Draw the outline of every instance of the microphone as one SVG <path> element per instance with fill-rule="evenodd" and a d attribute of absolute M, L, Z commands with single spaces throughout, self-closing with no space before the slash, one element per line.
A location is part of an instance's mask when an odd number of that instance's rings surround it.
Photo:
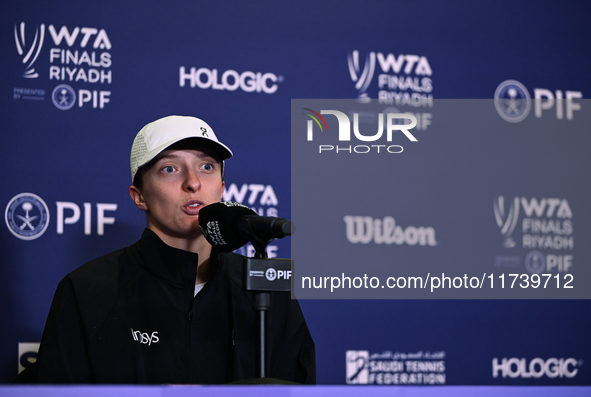
<path fill-rule="evenodd" d="M 259 216 L 256 212 L 244 205 L 234 202 L 219 202 L 206 206 L 199 211 L 199 225 L 202 232 L 207 241 L 224 252 L 231 252 L 243 246 L 248 242 L 269 242 L 275 238 L 281 238 L 293 234 L 295 228 L 293 223 L 283 218 Z"/>

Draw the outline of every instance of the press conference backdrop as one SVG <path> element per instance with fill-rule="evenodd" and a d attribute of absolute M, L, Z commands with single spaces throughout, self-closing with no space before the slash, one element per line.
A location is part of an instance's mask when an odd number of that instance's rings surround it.
<path fill-rule="evenodd" d="M 340 240 L 344 253 L 363 245 L 347 236 L 347 216 L 394 217 L 405 229 L 400 241 L 390 246 L 384 259 L 401 269 L 407 266 L 396 255 L 419 260 L 427 250 L 443 247 L 457 257 L 485 262 L 508 274 L 549 274 L 553 282 L 590 266 L 589 154 L 591 139 L 581 139 L 582 130 L 572 132 L 572 124 L 589 116 L 585 97 L 591 89 L 589 3 L 585 1 L 370 1 L 227 2 L 181 1 L 155 2 L 5 1 L 0 12 L 2 168 L 0 200 L 6 218 L 0 230 L 0 352 L 0 382 L 10 382 L 20 369 L 33 362 L 56 285 L 66 274 L 91 259 L 137 241 L 145 225 L 145 215 L 134 206 L 127 193 L 130 184 L 129 153 L 134 136 L 144 124 L 170 114 L 203 117 L 236 155 L 227 162 L 225 199 L 247 204 L 262 215 L 290 217 L 292 198 L 290 188 L 291 99 L 367 99 L 392 107 L 410 106 L 418 120 L 419 142 L 428 140 L 430 126 L 437 125 L 433 110 L 435 99 L 492 99 L 499 119 L 519 134 L 519 123 L 532 119 L 558 126 L 541 144 L 530 130 L 531 139 L 515 139 L 486 130 L 482 141 L 457 137 L 431 160 L 422 156 L 420 168 L 437 170 L 462 154 L 512 159 L 512 166 L 486 169 L 497 183 L 492 191 L 470 161 L 452 170 L 465 184 L 447 183 L 443 172 L 437 188 L 446 187 L 445 196 L 466 203 L 466 212 L 442 204 L 419 179 L 413 181 L 422 197 L 414 197 L 412 189 L 396 190 L 398 170 L 371 188 L 376 198 L 392 194 L 391 210 L 373 214 L 370 203 L 360 203 L 355 213 L 330 214 L 342 219 L 341 226 L 295 231 Z M 319 384 L 525 385 L 591 385 L 591 305 L 588 299 L 464 299 L 323 299 L 301 299 L 300 303 L 316 343 Z M 291 257 L 289 241 L 278 240 L 268 247 L 270 257 Z M 350 199 L 341 184 L 331 199 L 339 203 Z M 331 176 L 316 168 L 308 178 L 322 178 L 330 188 Z M 522 167 L 543 160 L 543 169 L 523 174 Z M 434 229 L 420 243 L 414 226 Z M 362 185 L 358 175 L 346 181 L 351 192 Z M 493 229 L 497 238 L 471 240 L 464 236 L 489 235 Z M 391 156 L 402 156 L 412 168 L 411 150 Z M 308 202 L 309 207 L 332 209 L 327 203 Z M 355 163 L 357 153 L 338 153 Z M 251 246 L 240 251 L 252 255 Z"/>

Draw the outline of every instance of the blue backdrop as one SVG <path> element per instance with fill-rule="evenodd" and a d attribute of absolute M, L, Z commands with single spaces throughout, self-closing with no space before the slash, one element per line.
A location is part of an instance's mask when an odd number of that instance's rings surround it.
<path fill-rule="evenodd" d="M 261 214 L 291 217 L 290 171 L 291 100 L 295 98 L 389 98 L 390 104 L 411 103 L 418 113 L 428 114 L 434 98 L 520 100 L 517 104 L 534 103 L 529 110 L 499 111 L 499 117 L 551 120 L 565 125 L 589 111 L 582 98 L 591 90 L 588 18 L 591 8 L 587 1 L 437 1 L 433 0 L 403 1 L 196 2 L 175 0 L 166 2 L 76 1 L 47 2 L 5 1 L 0 18 L 1 75 L 0 118 L 2 128 L 0 201 L 5 211 L 5 226 L 0 228 L 0 381 L 9 382 L 34 357 L 57 282 L 70 271 L 93 258 L 137 241 L 145 224 L 145 215 L 129 200 L 129 153 L 134 136 L 146 123 L 170 114 L 193 115 L 205 119 L 236 155 L 227 163 L 225 199 L 245 203 Z M 301 305 L 317 346 L 318 383 L 327 384 L 355 383 L 487 385 L 591 385 L 591 305 L 589 300 L 302 300 Z M 532 184 L 507 178 L 507 188 L 492 195 L 484 223 L 475 222 L 470 234 L 495 229 L 500 239 L 489 243 L 501 262 L 513 260 L 503 252 L 501 225 L 496 223 L 493 203 L 505 195 L 505 213 L 514 197 L 560 199 L 570 202 L 577 248 L 587 246 L 591 240 L 589 204 L 574 206 L 576 188 L 561 189 L 561 164 L 588 156 L 588 146 L 569 142 L 568 133 L 557 133 L 555 153 L 537 153 L 535 140 L 506 150 L 524 157 L 546 155 L 549 171 L 543 184 Z M 589 267 L 588 257 L 574 254 L 574 247 L 538 249 L 545 260 L 550 255 L 571 256 L 572 266 Z M 423 224 L 454 223 L 458 215 L 441 208 Z M 290 257 L 289 241 L 276 241 L 270 246 L 271 256 Z M 476 149 L 457 144 L 458 154 Z M 588 195 L 589 186 L 580 186 L 581 194 Z M 477 179 L 469 188 L 482 188 Z M 467 233 L 450 227 L 448 233 Z M 421 127 L 427 132 L 428 116 Z"/>

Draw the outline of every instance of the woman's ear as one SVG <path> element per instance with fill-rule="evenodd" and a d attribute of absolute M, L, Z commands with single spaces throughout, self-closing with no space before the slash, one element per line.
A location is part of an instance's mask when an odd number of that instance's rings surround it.
<path fill-rule="evenodd" d="M 132 199 L 138 208 L 144 210 L 144 211 L 148 211 L 148 207 L 146 202 L 141 192 L 137 187 L 132 185 L 129 189 L 129 192 Z"/>

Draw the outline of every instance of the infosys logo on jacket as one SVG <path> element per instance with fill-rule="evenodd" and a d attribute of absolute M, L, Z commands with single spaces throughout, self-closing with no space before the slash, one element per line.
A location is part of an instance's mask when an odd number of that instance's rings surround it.
<path fill-rule="evenodd" d="M 147 333 L 143 333 L 140 331 L 135 331 L 131 329 L 133 340 L 142 344 L 146 344 L 149 346 L 153 343 L 157 343 L 159 342 L 158 331 L 154 331 L 151 335 Z"/>

